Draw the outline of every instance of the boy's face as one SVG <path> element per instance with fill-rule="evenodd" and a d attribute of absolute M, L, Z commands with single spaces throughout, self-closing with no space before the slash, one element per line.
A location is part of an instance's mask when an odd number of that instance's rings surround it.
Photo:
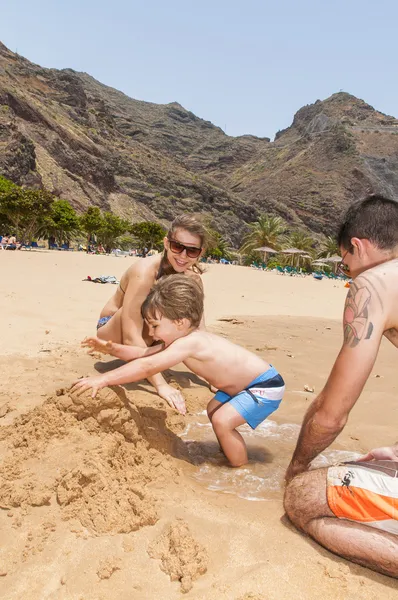
<path fill-rule="evenodd" d="M 178 321 L 173 321 L 159 314 L 154 317 L 149 317 L 145 319 L 148 326 L 150 336 L 156 341 L 160 341 L 164 342 L 166 347 L 168 346 L 177 339 L 182 337 L 188 334 L 191 327 L 188 319 L 182 319 Z"/>

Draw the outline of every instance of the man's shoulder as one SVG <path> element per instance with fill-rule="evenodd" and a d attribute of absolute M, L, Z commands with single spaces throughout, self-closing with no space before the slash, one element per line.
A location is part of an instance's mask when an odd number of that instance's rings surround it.
<path fill-rule="evenodd" d="M 362 273 L 360 277 L 369 276 L 375 276 L 379 278 L 391 277 L 398 278 L 398 258 L 386 261 L 374 266 L 367 270 Z"/>

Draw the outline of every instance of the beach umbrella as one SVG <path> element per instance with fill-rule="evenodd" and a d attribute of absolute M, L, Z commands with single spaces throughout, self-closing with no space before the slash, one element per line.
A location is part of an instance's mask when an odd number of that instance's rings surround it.
<path fill-rule="evenodd" d="M 292 263 L 294 267 L 294 256 L 298 256 L 304 258 L 311 258 L 311 254 L 310 256 L 306 251 L 295 248 L 290 248 L 280 251 L 281 254 L 291 255 L 293 258 Z M 298 258 L 297 262 L 297 266 L 298 266 L 299 260 Z"/>
<path fill-rule="evenodd" d="M 332 255 L 334 256 L 323 258 L 324 262 L 332 263 L 333 265 L 334 274 L 337 270 L 337 266 L 339 262 L 340 263 L 342 259 L 341 257 L 337 255 Z"/>
<path fill-rule="evenodd" d="M 266 262 L 267 254 L 276 253 L 274 254 L 278 253 L 278 251 L 272 248 L 267 246 L 262 246 L 264 247 L 256 248 L 255 251 L 264 253 L 264 262 Z"/>
<path fill-rule="evenodd" d="M 262 246 L 264 247 L 256 248 L 255 251 L 270 253 L 278 253 L 278 251 L 272 248 L 267 246 Z"/>
<path fill-rule="evenodd" d="M 342 258 L 341 257 L 337 255 L 332 255 L 334 256 L 323 258 L 322 260 L 325 262 L 337 263 L 341 262 Z"/>
<path fill-rule="evenodd" d="M 329 264 L 323 260 L 314 260 L 312 263 L 312 265 L 321 266 L 329 266 Z"/>
<path fill-rule="evenodd" d="M 280 251 L 280 253 L 285 254 L 293 255 L 294 254 L 307 254 L 305 251 L 297 249 L 298 248 L 290 248 L 288 249 L 287 249 Z"/>

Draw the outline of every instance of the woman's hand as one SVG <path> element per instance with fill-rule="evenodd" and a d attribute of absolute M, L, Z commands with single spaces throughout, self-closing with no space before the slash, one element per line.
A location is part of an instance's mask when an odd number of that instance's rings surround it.
<path fill-rule="evenodd" d="M 70 391 L 73 393 L 77 393 L 77 395 L 81 395 L 86 390 L 92 389 L 92 398 L 95 398 L 99 390 L 107 386 L 108 385 L 107 380 L 105 375 L 97 375 L 99 376 L 87 377 L 79 379 L 72 384 Z"/>
<path fill-rule="evenodd" d="M 93 352 L 97 351 L 104 354 L 111 354 L 112 348 L 112 341 L 108 341 L 102 340 L 97 337 L 87 337 L 81 342 L 81 346 L 90 348 L 89 355 Z"/>
<path fill-rule="evenodd" d="M 157 392 L 160 397 L 167 401 L 170 406 L 175 409 L 183 415 L 186 415 L 186 410 L 185 401 L 180 391 L 166 383 L 157 387 Z"/>

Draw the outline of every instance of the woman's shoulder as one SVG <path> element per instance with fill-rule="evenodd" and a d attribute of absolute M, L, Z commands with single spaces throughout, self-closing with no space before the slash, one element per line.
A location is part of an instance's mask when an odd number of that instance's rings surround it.
<path fill-rule="evenodd" d="M 150 280 L 152 284 L 156 277 L 157 272 L 159 268 L 161 257 L 156 255 L 150 257 L 142 258 L 137 259 L 124 273 L 121 280 L 128 283 L 130 280 L 135 279 Z"/>

